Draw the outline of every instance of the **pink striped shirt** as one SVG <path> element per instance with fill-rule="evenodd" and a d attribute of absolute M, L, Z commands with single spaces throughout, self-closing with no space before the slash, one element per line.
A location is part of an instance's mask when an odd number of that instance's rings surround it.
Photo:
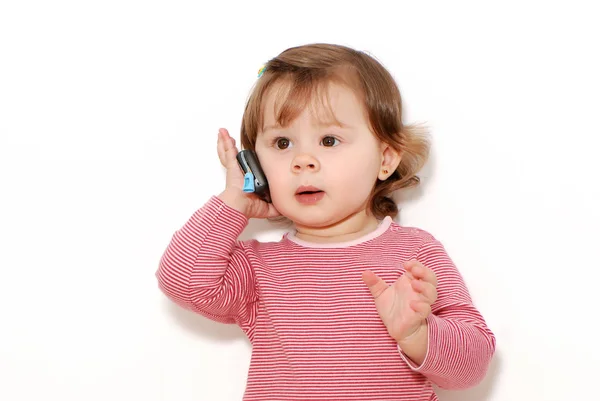
<path fill-rule="evenodd" d="M 383 220 L 376 231 L 356 241 L 338 244 L 321 244 L 305 243 L 290 233 L 277 242 L 239 241 L 238 237 L 249 222 L 245 216 L 214 196 L 175 233 L 161 260 L 156 276 L 163 292 L 176 303 L 218 322 L 239 324 L 253 346 L 244 400 L 309 400 L 313 401 L 352 400 L 370 401 L 381 400 L 437 400 L 432 384 L 451 389 L 459 389 L 476 385 L 484 376 L 495 348 L 495 338 L 471 300 L 461 276 L 439 241 L 423 230 L 400 226 L 388 217 Z M 428 318 L 428 348 L 424 362 L 418 367 L 400 350 L 379 318 L 371 295 L 360 275 L 368 268 L 391 285 L 403 272 L 402 263 L 414 257 L 437 273 L 438 297 Z"/>

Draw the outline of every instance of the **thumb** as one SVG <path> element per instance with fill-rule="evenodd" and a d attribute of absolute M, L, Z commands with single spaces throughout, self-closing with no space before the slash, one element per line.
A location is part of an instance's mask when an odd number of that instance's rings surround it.
<path fill-rule="evenodd" d="M 389 287 L 387 283 L 380 278 L 374 273 L 371 271 L 367 270 L 362 273 L 362 278 L 364 282 L 367 286 L 371 292 L 371 293 L 375 299 L 377 298 Z"/>

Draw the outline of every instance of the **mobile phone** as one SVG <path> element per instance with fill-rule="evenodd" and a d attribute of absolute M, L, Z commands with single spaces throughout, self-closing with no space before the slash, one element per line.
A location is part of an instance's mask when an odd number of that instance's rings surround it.
<path fill-rule="evenodd" d="M 244 184 L 243 191 L 247 193 L 254 193 L 267 202 L 271 202 L 268 184 L 266 177 L 261 167 L 257 156 L 255 152 L 251 150 L 244 149 L 237 154 L 236 158 L 240 167 L 244 173 Z"/>

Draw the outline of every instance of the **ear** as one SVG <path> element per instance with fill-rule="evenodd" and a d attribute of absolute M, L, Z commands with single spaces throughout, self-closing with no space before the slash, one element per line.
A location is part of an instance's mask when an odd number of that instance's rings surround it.
<path fill-rule="evenodd" d="M 383 181 L 390 177 L 397 168 L 400 162 L 402 157 L 401 152 L 386 143 L 382 143 L 381 148 L 381 152 L 382 160 L 378 178 Z"/>

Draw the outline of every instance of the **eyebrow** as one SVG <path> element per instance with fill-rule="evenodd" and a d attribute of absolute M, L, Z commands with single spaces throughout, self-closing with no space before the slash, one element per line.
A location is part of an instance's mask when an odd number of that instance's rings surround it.
<path fill-rule="evenodd" d="M 334 122 L 330 122 L 328 123 L 322 123 L 318 124 L 319 127 L 323 127 L 327 128 L 332 127 L 347 128 L 351 128 L 351 126 L 343 123 L 338 124 Z M 285 128 L 278 124 L 273 124 L 275 125 L 269 125 L 264 127 L 262 131 L 263 133 L 273 129 L 276 129 Z"/>

